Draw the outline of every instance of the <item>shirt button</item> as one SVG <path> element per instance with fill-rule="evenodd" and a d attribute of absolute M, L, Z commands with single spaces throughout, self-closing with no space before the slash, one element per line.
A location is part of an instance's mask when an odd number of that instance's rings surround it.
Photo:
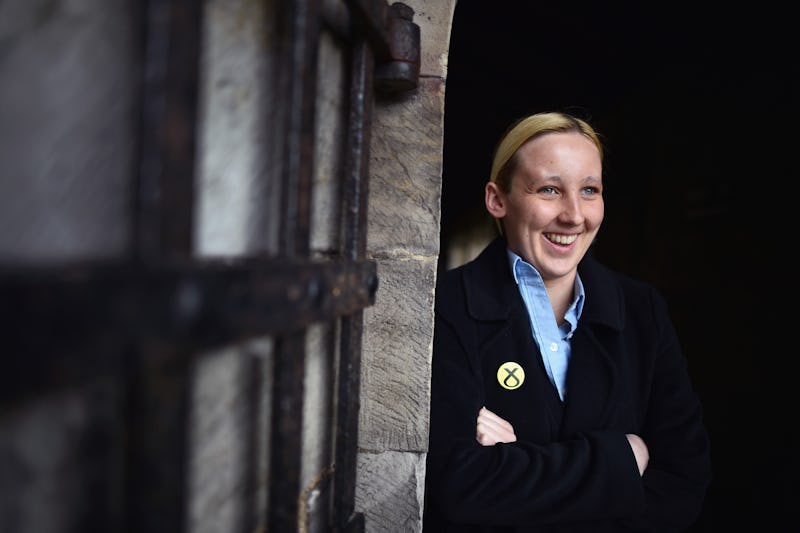
<path fill-rule="evenodd" d="M 553 353 L 554 352 L 558 350 L 558 344 L 554 342 L 553 341 L 550 345 L 550 349 Z"/>

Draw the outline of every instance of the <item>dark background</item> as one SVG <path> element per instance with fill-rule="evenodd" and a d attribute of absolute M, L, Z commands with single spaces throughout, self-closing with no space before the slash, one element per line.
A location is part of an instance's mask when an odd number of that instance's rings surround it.
<path fill-rule="evenodd" d="M 704 401 L 715 476 L 697 531 L 746 530 L 791 523 L 798 500 L 798 448 L 794 369 L 796 362 L 793 261 L 795 255 L 799 149 L 797 38 L 800 28 L 786 6 L 762 2 L 741 5 L 697 3 L 591 3 L 458 0 L 452 30 L 445 102 L 444 172 L 442 198 L 442 265 L 447 263 L 447 244 L 473 223 L 486 223 L 482 189 L 488 178 L 493 145 L 511 121 L 532 111 L 567 110 L 589 120 L 603 136 L 606 218 L 592 253 L 610 266 L 655 283 L 668 300 L 696 388 Z"/>

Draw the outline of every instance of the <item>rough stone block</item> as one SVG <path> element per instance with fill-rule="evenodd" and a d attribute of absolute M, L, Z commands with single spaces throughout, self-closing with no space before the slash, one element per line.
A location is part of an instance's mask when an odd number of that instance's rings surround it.
<path fill-rule="evenodd" d="M 244 367 L 242 354 L 233 348 L 222 352 L 207 355 L 197 361 L 194 376 L 190 423 L 192 448 L 189 472 L 190 498 L 189 510 L 191 530 L 200 533 L 235 529 L 244 519 L 244 472 L 246 453 L 245 449 L 247 426 L 246 401 L 242 384 Z"/>
<path fill-rule="evenodd" d="M 374 110 L 373 134 L 371 143 L 368 246 L 374 256 L 392 255 L 397 248 L 413 254 L 429 255 L 438 254 L 442 166 L 444 88 L 443 80 L 430 78 L 422 80 L 417 90 L 398 99 L 379 99 Z"/>
<path fill-rule="evenodd" d="M 127 214 L 132 201 L 136 122 L 134 112 L 137 87 L 136 40 L 125 3 L 87 0 L 75 2 L 20 1 L 0 2 L 0 165 L 0 260 L 24 264 L 118 258 L 130 247 L 130 219 Z"/>
<path fill-rule="evenodd" d="M 316 106 L 316 137 L 314 159 L 313 206 L 311 212 L 311 248 L 316 251 L 325 252 L 334 252 L 339 249 L 342 187 L 344 156 L 347 139 L 347 124 L 345 111 L 349 95 L 346 89 L 345 66 L 345 56 L 339 43 L 335 42 L 327 31 L 321 35 Z"/>
<path fill-rule="evenodd" d="M 267 423 L 271 409 L 271 391 L 267 389 L 249 389 L 255 385 L 253 372 L 260 372 L 260 382 L 272 383 L 272 368 L 273 344 L 270 338 L 257 338 L 242 344 L 203 354 L 197 360 L 193 370 L 189 425 L 190 433 L 188 480 L 188 531 L 199 533 L 240 530 L 249 521 L 247 500 L 256 502 L 256 513 L 260 518 L 266 515 L 266 492 L 269 481 L 269 452 L 270 429 Z M 251 463 L 254 451 L 248 447 L 248 436 L 251 431 L 256 431 L 256 464 Z M 255 475 L 255 494 L 247 494 L 249 475 Z M 260 391 L 257 408 L 251 404 L 250 393 Z"/>
<path fill-rule="evenodd" d="M 414 22 L 420 27 L 421 51 L 421 60 L 420 77 L 446 77 L 447 69 L 447 60 L 450 42 L 450 32 L 456 1 L 452 0 L 408 0 L 403 2 L 414 9 Z"/>
<path fill-rule="evenodd" d="M 379 286 L 375 305 L 365 309 L 364 320 L 365 327 L 361 374 L 361 408 L 359 420 L 359 448 L 371 450 L 404 450 L 427 451 L 429 402 L 430 358 L 433 330 L 433 301 L 436 266 L 434 258 L 407 258 L 380 261 L 378 265 Z"/>
<path fill-rule="evenodd" d="M 311 490 L 319 481 L 321 474 L 331 466 L 333 450 L 335 411 L 335 352 L 337 348 L 336 332 L 329 322 L 313 325 L 307 329 L 303 408 L 303 459 L 301 467 L 301 484 L 304 490 Z"/>
<path fill-rule="evenodd" d="M 256 247 L 257 242 L 277 240 L 277 231 L 265 221 L 273 210 L 263 199 L 281 196 L 274 180 L 264 180 L 265 169 L 273 156 L 271 149 L 276 141 L 269 141 L 264 117 L 269 116 L 271 104 L 267 86 L 262 81 L 267 78 L 270 67 L 269 43 L 272 38 L 264 22 L 267 18 L 262 3 L 242 0 L 211 0 L 206 5 L 202 57 L 200 70 L 201 86 L 199 106 L 198 165 L 197 169 L 198 190 L 196 196 L 197 223 L 194 236 L 198 253 L 205 255 L 236 255 L 246 253 Z"/>
<path fill-rule="evenodd" d="M 376 454 L 366 453 L 359 454 L 356 493 L 356 511 L 364 514 L 365 522 L 365 531 L 398 533 L 405 532 L 420 532 L 422 527 L 421 519 L 423 510 L 425 465 L 426 454 L 390 451 Z"/>

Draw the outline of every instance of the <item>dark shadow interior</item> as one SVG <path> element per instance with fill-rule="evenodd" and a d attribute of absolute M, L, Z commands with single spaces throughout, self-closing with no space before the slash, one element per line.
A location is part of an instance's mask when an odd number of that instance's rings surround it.
<path fill-rule="evenodd" d="M 797 31 L 787 8 L 763 3 L 709 7 L 692 4 L 633 2 L 619 4 L 499 1 L 489 3 L 465 0 L 457 3 L 452 31 L 445 104 L 444 174 L 442 200 L 441 266 L 446 264 L 448 246 L 460 232 L 484 219 L 483 188 L 489 173 L 493 144 L 511 120 L 531 112 L 557 109 L 571 111 L 590 120 L 603 135 L 606 151 L 604 170 L 606 217 L 593 253 L 609 265 L 652 282 L 667 296 L 697 390 L 703 398 L 712 445 L 715 478 L 696 531 L 744 530 L 778 524 L 786 520 L 797 495 L 797 433 L 794 395 L 790 393 L 795 351 L 784 331 L 793 329 L 790 269 L 792 195 L 799 175 L 796 168 L 798 67 L 793 39 Z"/>

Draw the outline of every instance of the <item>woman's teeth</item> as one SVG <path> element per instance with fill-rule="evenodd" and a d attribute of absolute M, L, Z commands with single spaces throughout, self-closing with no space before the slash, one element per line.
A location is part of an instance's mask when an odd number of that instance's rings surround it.
<path fill-rule="evenodd" d="M 573 243 L 577 239 L 577 235 L 571 235 L 549 234 L 545 234 L 546 238 L 551 241 L 558 244 L 567 245 Z"/>

